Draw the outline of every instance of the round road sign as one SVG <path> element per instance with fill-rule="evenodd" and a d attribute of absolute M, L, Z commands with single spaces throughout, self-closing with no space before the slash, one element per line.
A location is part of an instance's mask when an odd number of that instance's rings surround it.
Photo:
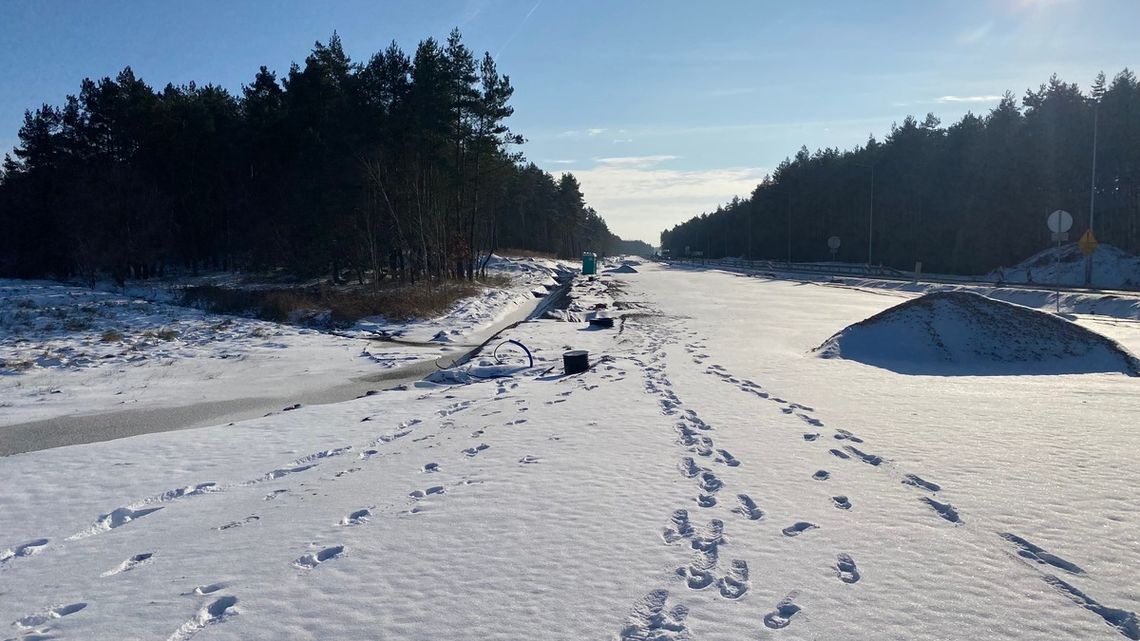
<path fill-rule="evenodd" d="M 1063 233 L 1069 231 L 1072 226 L 1073 222 L 1072 216 L 1067 211 L 1061 210 L 1057 210 L 1048 215 L 1047 220 L 1048 228 L 1054 233 Z"/>
<path fill-rule="evenodd" d="M 827 242 L 829 248 L 834 250 L 840 248 L 840 238 L 837 236 L 831 236 Z"/>

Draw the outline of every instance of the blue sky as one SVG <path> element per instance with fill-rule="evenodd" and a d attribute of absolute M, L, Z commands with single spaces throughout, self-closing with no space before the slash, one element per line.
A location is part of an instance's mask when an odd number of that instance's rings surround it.
<path fill-rule="evenodd" d="M 112 75 L 128 64 L 151 85 L 210 81 L 237 92 L 262 64 L 283 74 L 293 60 L 301 62 L 313 44 L 338 31 L 350 56 L 362 60 L 394 39 L 410 52 L 426 36 L 441 38 L 458 25 L 472 50 L 492 52 L 515 85 L 513 129 L 527 138 L 524 154 L 550 172 L 573 171 L 581 179 L 586 196 L 619 235 L 656 242 L 658 231 L 738 195 L 745 196 L 763 175 L 802 145 L 850 147 L 884 134 L 907 114 L 935 113 L 948 124 L 969 110 L 985 113 L 1007 88 L 1019 95 L 1056 73 L 1085 87 L 1102 68 L 1110 77 L 1125 66 L 1140 67 L 1140 3 L 1135 0 L 1000 0 L 823 2 L 563 1 L 512 0 L 299 2 L 295 1 L 96 2 L 3 0 L 0 5 L 0 147 L 13 146 L 24 109 L 46 102 L 58 105 L 85 78 Z"/>

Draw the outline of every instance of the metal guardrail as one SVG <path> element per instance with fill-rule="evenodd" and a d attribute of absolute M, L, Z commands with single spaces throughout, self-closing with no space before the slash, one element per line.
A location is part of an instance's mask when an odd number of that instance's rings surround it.
<path fill-rule="evenodd" d="M 664 262 L 671 262 L 755 271 L 772 271 L 852 275 L 873 277 L 911 278 L 907 273 L 890 267 L 832 263 L 790 263 L 782 261 L 760 260 L 751 260 L 736 258 L 708 259 L 688 257 L 684 258 L 665 258 Z"/>

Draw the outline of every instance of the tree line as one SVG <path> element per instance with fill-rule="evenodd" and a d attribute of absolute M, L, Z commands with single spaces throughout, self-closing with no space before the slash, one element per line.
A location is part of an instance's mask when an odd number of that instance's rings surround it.
<path fill-rule="evenodd" d="M 865 145 L 846 151 L 829 148 L 810 152 L 806 147 L 784 161 L 745 198 L 739 198 L 661 233 L 661 246 L 675 256 L 698 253 L 714 258 L 726 256 L 801 261 L 829 260 L 828 238 L 840 237 L 839 261 L 868 262 L 909 270 L 919 260 L 927 271 L 974 274 L 1019 262 L 1053 243 L 1045 218 L 1059 208 L 1073 214 L 1072 242 L 1088 228 L 1095 189 L 1095 237 L 1133 253 L 1140 253 L 1140 84 L 1128 68 L 1109 81 L 1100 73 L 1087 93 L 1055 76 L 1018 100 L 1009 92 L 985 115 L 968 114 L 947 128 L 931 113 L 921 121 L 909 116 L 881 142 L 872 136 Z M 1095 188 L 1092 183 L 1094 123 L 1096 131 Z"/>
<path fill-rule="evenodd" d="M 6 155 L 0 173 L 0 274 L 21 277 L 152 277 L 176 268 L 282 270 L 303 277 L 327 274 L 335 281 L 377 282 L 382 274 L 403 279 L 475 278 L 496 249 L 512 248 L 570 256 L 589 249 L 603 254 L 619 242 L 600 215 L 586 203 L 577 179 L 568 172 L 557 178 L 526 161 L 518 150 L 524 139 L 508 128 L 513 87 L 488 52 L 478 59 L 454 29 L 446 40 L 424 39 L 410 56 L 395 43 L 361 63 L 350 59 L 335 33 L 280 79 L 263 65 L 238 96 L 214 84 L 150 87 L 128 67 L 113 79 L 87 80 L 60 106 L 44 105 L 26 113 L 13 154 Z"/>

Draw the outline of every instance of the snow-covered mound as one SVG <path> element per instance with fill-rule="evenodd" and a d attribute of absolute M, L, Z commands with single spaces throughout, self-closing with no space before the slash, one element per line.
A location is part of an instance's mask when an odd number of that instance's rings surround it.
<path fill-rule="evenodd" d="M 815 350 L 822 357 L 852 360 L 906 374 L 953 375 L 1067 374 L 1101 372 L 1121 372 L 1135 376 L 1140 375 L 1140 362 L 1114 341 L 1056 316 L 967 292 L 936 292 L 908 301 L 847 327 L 831 337 Z"/>
<path fill-rule="evenodd" d="M 1017 283 L 1034 283 L 1074 285 L 1083 285 L 1085 281 L 1085 257 L 1075 242 L 1047 249 L 1028 258 L 1015 266 L 990 273 L 991 279 Z M 1092 265 L 1092 282 L 1095 286 L 1111 288 L 1140 288 L 1140 257 L 1128 253 L 1114 246 L 1101 243 L 1093 254 Z"/>
<path fill-rule="evenodd" d="M 611 274 L 625 274 L 638 273 L 636 269 L 632 265 L 627 262 L 618 267 L 605 270 L 604 273 Z"/>

